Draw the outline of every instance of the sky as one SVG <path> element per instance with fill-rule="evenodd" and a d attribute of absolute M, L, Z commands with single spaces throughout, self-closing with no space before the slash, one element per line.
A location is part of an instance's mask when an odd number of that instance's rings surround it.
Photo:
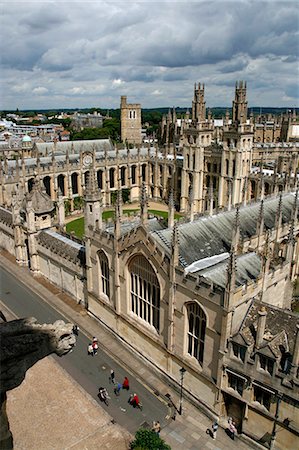
<path fill-rule="evenodd" d="M 0 109 L 48 109 L 71 108 L 119 108 L 121 95 L 126 95 L 128 103 L 141 103 L 142 108 L 169 107 L 191 107 L 195 83 L 205 83 L 206 107 L 231 106 L 234 95 L 234 87 L 237 80 L 247 80 L 248 106 L 298 107 L 299 1 L 265 1 L 260 0 L 216 1 L 117 1 L 49 1 L 37 0 L 26 1 L 0 0 L 0 28 L 1 50 L 0 83 Z"/>

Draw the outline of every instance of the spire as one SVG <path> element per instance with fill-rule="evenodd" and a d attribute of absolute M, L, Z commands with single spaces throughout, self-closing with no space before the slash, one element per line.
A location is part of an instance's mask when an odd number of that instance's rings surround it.
<path fill-rule="evenodd" d="M 236 281 L 236 255 L 235 253 L 232 249 L 230 253 L 227 269 L 226 286 L 226 298 L 225 305 L 223 306 L 228 307 L 229 305 L 230 295 L 234 292 Z"/>
<path fill-rule="evenodd" d="M 192 189 L 191 187 L 189 200 L 190 204 L 190 222 L 193 222 L 194 220 L 194 198 L 193 187 Z"/>
<path fill-rule="evenodd" d="M 147 225 L 148 221 L 148 209 L 147 196 L 145 182 L 142 182 L 141 193 L 140 209 L 141 215 L 141 222 L 144 226 Z"/>
<path fill-rule="evenodd" d="M 258 237 L 259 236 L 263 234 L 264 226 L 264 201 L 262 200 L 261 199 L 259 213 L 257 223 L 256 233 Z"/>
<path fill-rule="evenodd" d="M 168 210 L 168 228 L 172 228 L 174 225 L 174 212 L 175 210 L 174 205 L 173 190 L 171 189 L 169 197 Z"/>
<path fill-rule="evenodd" d="M 237 207 L 234 221 L 232 237 L 231 250 L 232 252 L 237 253 L 240 240 L 240 218 L 239 207 Z"/>
<path fill-rule="evenodd" d="M 213 214 L 214 204 L 214 200 L 213 185 L 214 184 L 210 183 L 209 192 L 209 216 L 212 216 Z"/>
<path fill-rule="evenodd" d="M 178 224 L 179 223 L 175 222 L 173 227 L 172 236 L 171 248 L 172 248 L 171 262 L 173 267 L 175 267 L 179 265 L 179 239 L 178 228 Z"/>
<path fill-rule="evenodd" d="M 120 237 L 121 235 L 121 220 L 119 202 L 119 195 L 117 195 L 117 198 L 115 204 L 115 208 L 114 227 L 114 238 L 116 242 Z"/>
<path fill-rule="evenodd" d="M 294 227 L 297 223 L 298 219 L 298 188 L 295 193 L 294 200 L 292 215 L 294 223 Z"/>

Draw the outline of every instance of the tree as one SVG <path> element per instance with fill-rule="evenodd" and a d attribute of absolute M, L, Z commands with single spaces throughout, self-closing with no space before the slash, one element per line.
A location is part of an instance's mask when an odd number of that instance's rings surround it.
<path fill-rule="evenodd" d="M 136 432 L 134 441 L 131 442 L 130 448 L 136 450 L 171 450 L 170 446 L 166 444 L 164 440 L 160 438 L 158 434 L 151 430 L 141 428 Z"/>

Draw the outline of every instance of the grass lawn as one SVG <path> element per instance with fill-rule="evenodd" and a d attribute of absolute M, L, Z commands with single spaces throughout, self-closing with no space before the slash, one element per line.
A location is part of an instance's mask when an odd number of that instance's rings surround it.
<path fill-rule="evenodd" d="M 82 217 L 83 218 L 76 219 L 66 225 L 66 231 L 69 233 L 74 232 L 75 234 L 78 238 L 82 238 L 84 234 L 84 218 Z M 155 216 L 162 217 L 166 219 L 168 218 L 168 211 L 149 210 L 149 213 Z M 103 212 L 102 216 L 103 220 L 107 220 L 114 217 L 114 210 L 111 210 Z M 124 210 L 123 213 L 127 215 L 135 212 L 139 210 L 137 209 L 130 209 L 128 210 Z M 175 214 L 175 218 L 177 219 L 181 217 L 181 215 L 176 213 Z"/>

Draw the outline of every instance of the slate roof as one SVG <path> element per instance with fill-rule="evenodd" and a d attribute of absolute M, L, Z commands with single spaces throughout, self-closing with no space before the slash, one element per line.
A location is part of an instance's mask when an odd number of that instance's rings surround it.
<path fill-rule="evenodd" d="M 294 348 L 297 330 L 297 324 L 299 324 L 299 315 L 291 311 L 282 309 L 259 301 L 254 298 L 241 324 L 237 334 L 233 338 L 234 341 L 238 334 L 242 336 L 249 345 L 254 344 L 256 334 L 258 318 L 258 312 L 263 306 L 267 313 L 265 330 L 263 342 L 259 350 L 261 350 L 264 354 L 267 349 L 271 351 L 272 355 L 277 357 L 281 356 L 280 346 L 282 345 L 286 351 L 292 353 Z"/>
<path fill-rule="evenodd" d="M 32 190 L 28 193 L 26 195 L 23 201 L 22 205 L 22 209 L 25 211 L 29 200 L 30 201 L 32 202 L 32 207 L 34 210 L 36 214 L 41 214 L 48 213 L 52 212 L 55 208 L 54 204 L 50 197 L 46 192 L 42 192 L 41 188 L 39 184 L 35 183 L 33 186 Z"/>
<path fill-rule="evenodd" d="M 71 154 L 77 154 L 83 151 L 93 151 L 93 149 L 96 151 L 104 151 L 106 148 L 108 152 L 114 148 L 110 140 L 111 139 L 97 139 L 95 140 L 89 140 L 67 141 L 60 141 L 56 142 L 55 148 L 55 154 L 65 154 L 67 151 Z M 50 142 L 48 143 L 36 143 L 35 146 L 39 154 L 45 154 L 47 151 L 50 155 L 54 148 L 54 142 Z"/>
<path fill-rule="evenodd" d="M 10 226 L 12 225 L 12 213 L 9 211 L 1 207 L 0 208 L 0 221 L 5 223 Z"/>
<path fill-rule="evenodd" d="M 137 228 L 141 225 L 141 221 L 140 217 L 137 217 L 130 220 L 125 221 L 121 222 L 120 233 L 121 231 L 121 236 L 123 236 L 130 232 L 132 230 Z M 158 231 L 164 229 L 163 223 L 160 221 L 155 217 L 148 219 L 148 222 L 146 227 L 149 232 Z M 110 234 L 114 236 L 114 225 L 115 224 L 111 223 L 112 224 L 107 226 L 105 231 Z"/>
<path fill-rule="evenodd" d="M 237 287 L 245 285 L 253 280 L 257 279 L 260 273 L 261 269 L 261 258 L 257 254 L 252 252 L 240 256 L 236 258 L 236 275 L 235 282 Z M 216 264 L 211 267 L 203 269 L 192 273 L 195 275 L 199 275 L 211 281 L 215 284 L 225 289 L 227 278 L 227 269 L 229 258 L 224 261 Z"/>
<path fill-rule="evenodd" d="M 38 235 L 37 239 L 39 243 L 52 251 L 58 255 L 76 264 L 80 264 L 81 265 L 85 263 L 85 248 L 78 243 L 54 231 L 50 230 L 42 230 Z"/>
<path fill-rule="evenodd" d="M 209 217 L 202 217 L 190 223 L 186 223 L 178 225 L 179 247 L 179 252 L 185 268 L 196 261 L 216 255 L 219 255 L 230 251 L 232 238 L 232 233 L 235 217 L 235 210 L 231 210 Z M 245 206 L 240 208 L 239 212 L 240 218 L 240 229 L 241 239 L 248 239 L 256 234 L 256 229 L 260 208 L 260 202 Z M 275 224 L 275 215 L 278 207 L 279 197 L 264 200 L 264 221 L 266 229 L 274 228 Z M 170 255 L 171 249 L 172 230 L 168 228 L 164 230 L 153 232 L 152 236 L 163 248 L 166 253 Z M 291 193 L 282 196 L 282 223 L 290 222 L 293 207 L 295 194 Z"/>

